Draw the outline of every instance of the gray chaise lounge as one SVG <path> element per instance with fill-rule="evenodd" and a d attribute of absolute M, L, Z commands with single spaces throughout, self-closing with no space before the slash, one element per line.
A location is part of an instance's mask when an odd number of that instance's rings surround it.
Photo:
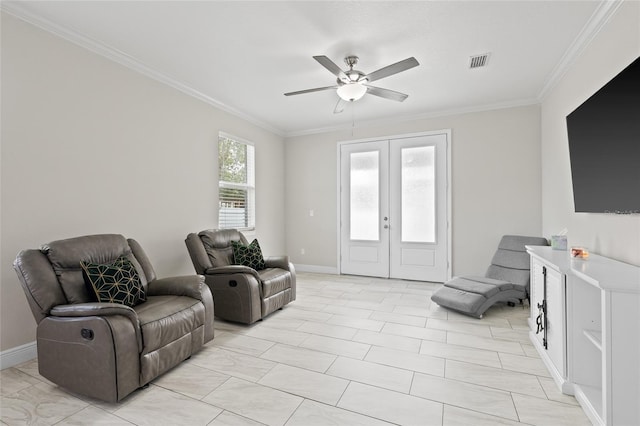
<path fill-rule="evenodd" d="M 546 238 L 508 235 L 504 235 L 501 240 L 498 248 L 484 277 L 472 276 L 456 277 L 445 284 L 432 295 L 431 299 L 439 305 L 470 316 L 481 318 L 486 310 L 498 302 L 519 302 L 528 297 L 530 278 L 530 261 L 529 256 L 526 252 L 525 245 L 548 245 Z"/>

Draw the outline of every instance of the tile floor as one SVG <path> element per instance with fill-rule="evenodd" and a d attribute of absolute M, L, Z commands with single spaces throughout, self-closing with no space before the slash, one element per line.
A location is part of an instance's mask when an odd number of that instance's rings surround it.
<path fill-rule="evenodd" d="M 1 371 L 1 420 L 3 424 L 74 425 L 276 425 L 299 426 L 328 425 L 536 425 L 586 425 L 590 424 L 574 398 L 560 393 L 528 340 L 526 319 L 527 310 L 520 307 L 495 306 L 481 321 L 450 312 L 431 303 L 430 296 L 438 284 L 347 276 L 298 273 L 298 300 L 251 327 L 216 321 L 217 336 L 201 352 L 151 383 L 147 389 L 136 391 L 119 404 L 108 404 L 68 393 L 39 376 L 35 360 Z"/>

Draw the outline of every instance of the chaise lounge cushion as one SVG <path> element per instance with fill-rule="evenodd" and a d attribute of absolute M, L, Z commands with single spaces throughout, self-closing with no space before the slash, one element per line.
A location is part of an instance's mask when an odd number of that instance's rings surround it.
<path fill-rule="evenodd" d="M 477 312 L 482 304 L 486 302 L 487 298 L 482 295 L 477 293 L 473 293 L 458 289 L 444 286 L 432 295 L 432 300 L 437 304 L 462 313 L 469 312 Z"/>
<path fill-rule="evenodd" d="M 457 277 L 447 283 L 447 286 L 453 288 L 460 290 L 483 295 L 486 297 L 491 297 L 503 290 L 508 290 L 513 288 L 513 286 L 510 282 L 483 277 L 470 276 L 468 277 Z"/>

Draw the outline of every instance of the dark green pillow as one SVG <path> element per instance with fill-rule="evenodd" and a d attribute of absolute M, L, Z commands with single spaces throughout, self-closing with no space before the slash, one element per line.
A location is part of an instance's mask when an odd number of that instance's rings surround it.
<path fill-rule="evenodd" d="M 120 303 L 132 307 L 142 302 L 146 301 L 146 295 L 139 275 L 133 263 L 125 256 L 121 256 L 110 264 L 99 264 L 81 261 L 80 265 L 83 271 L 83 277 L 88 288 L 94 292 L 98 302 Z"/>
<path fill-rule="evenodd" d="M 257 270 L 265 269 L 265 262 L 257 239 L 255 239 L 248 245 L 244 245 L 241 243 L 236 241 L 232 241 L 234 264 L 247 266 Z"/>

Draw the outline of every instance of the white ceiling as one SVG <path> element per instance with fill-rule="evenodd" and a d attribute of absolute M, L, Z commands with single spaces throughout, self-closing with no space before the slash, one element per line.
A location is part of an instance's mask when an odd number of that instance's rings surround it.
<path fill-rule="evenodd" d="M 563 65 L 579 48 L 602 15 L 607 3 L 599 1 L 476 1 L 347 2 L 309 1 L 259 2 L 218 1 L 174 2 L 146 1 L 75 1 L 3 2 L 3 9 L 125 64 L 283 135 L 293 135 L 319 130 L 351 126 L 352 122 L 389 121 L 537 102 L 561 72 Z M 400 103 L 369 95 L 347 107 L 341 115 L 332 113 L 338 98 L 333 91 L 286 97 L 282 93 L 335 84 L 335 77 L 313 59 L 313 55 L 326 55 L 343 68 L 343 57 L 352 54 L 360 57 L 357 69 L 367 73 L 412 56 L 419 60 L 420 66 L 376 82 L 377 86 L 409 94 L 408 100 Z M 487 67 L 469 70 L 469 56 L 489 52 L 490 56 Z"/>

